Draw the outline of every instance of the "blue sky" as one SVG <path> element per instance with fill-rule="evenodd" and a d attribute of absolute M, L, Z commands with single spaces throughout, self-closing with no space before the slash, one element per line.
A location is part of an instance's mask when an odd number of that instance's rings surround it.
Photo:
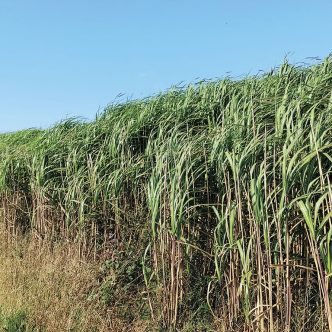
<path fill-rule="evenodd" d="M 332 52 L 332 0 L 268 1 L 158 0 L 122 1 L 102 0 L 0 0 L 0 132 L 10 131 L 33 127 L 46 127 L 66 117 L 77 116 L 92 120 L 98 111 L 114 100 L 122 92 L 126 98 L 140 98 L 159 92 L 183 81 L 188 84 L 198 78 L 209 78 L 255 74 L 260 70 L 267 70 L 281 63 L 287 54 L 291 62 L 309 61 L 307 57 L 325 57 Z"/>

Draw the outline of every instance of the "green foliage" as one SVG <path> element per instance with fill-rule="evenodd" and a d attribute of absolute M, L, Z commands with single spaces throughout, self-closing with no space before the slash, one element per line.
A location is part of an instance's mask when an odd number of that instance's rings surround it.
<path fill-rule="evenodd" d="M 38 234 L 38 238 L 56 240 L 60 238 L 76 242 L 80 247 L 82 255 L 102 256 L 110 264 L 103 276 L 101 293 L 105 303 L 115 303 L 121 290 L 118 285 L 128 285 L 128 292 L 145 301 L 153 318 L 160 321 L 165 328 L 183 325 L 185 318 L 200 308 L 208 308 L 214 319 L 225 319 L 225 329 L 231 330 L 238 321 L 245 321 L 248 330 L 274 330 L 275 326 L 286 331 L 293 328 L 292 313 L 298 305 L 305 308 L 305 315 L 310 317 L 314 307 L 325 310 L 325 321 L 332 330 L 332 320 L 329 296 L 331 292 L 332 222 L 332 61 L 330 56 L 321 63 L 308 67 L 295 67 L 286 62 L 269 73 L 239 80 L 226 79 L 214 82 L 203 82 L 183 88 L 176 88 L 155 97 L 109 106 L 94 122 L 86 123 L 73 119 L 65 121 L 45 131 L 32 130 L 0 135 L 0 194 L 7 230 L 22 229 Z M 303 322 L 304 329 L 310 330 L 311 322 Z"/>
<path fill-rule="evenodd" d="M 26 319 L 27 321 L 27 316 L 25 312 L 23 311 L 17 311 L 8 316 L 4 316 L 1 312 L 0 317 L 0 329 L 1 327 L 4 332 L 26 332 L 31 331 L 33 330 L 27 328 Z"/>

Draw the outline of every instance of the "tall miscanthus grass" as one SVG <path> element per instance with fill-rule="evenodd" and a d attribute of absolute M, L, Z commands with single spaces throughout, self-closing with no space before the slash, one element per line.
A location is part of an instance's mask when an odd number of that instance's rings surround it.
<path fill-rule="evenodd" d="M 179 327 L 189 317 L 196 320 L 208 314 L 230 331 L 241 325 L 245 330 L 260 331 L 310 331 L 321 321 L 321 328 L 332 330 L 331 304 L 332 272 L 332 190 L 331 186 L 332 154 L 332 61 L 329 57 L 322 63 L 308 67 L 297 67 L 286 63 L 266 74 L 237 80 L 227 79 L 172 89 L 166 93 L 144 100 L 138 100 L 108 107 L 94 122 L 86 123 L 74 119 L 62 122 L 47 130 L 29 130 L 0 136 L 0 190 L 2 217 L 10 234 L 20 231 L 29 232 L 41 242 L 67 240 L 77 243 L 81 255 L 91 255 L 96 258 L 108 254 L 116 260 L 116 253 L 130 246 L 138 251 L 137 265 L 142 271 L 135 281 L 141 286 L 142 298 L 153 319 L 170 328 Z"/>

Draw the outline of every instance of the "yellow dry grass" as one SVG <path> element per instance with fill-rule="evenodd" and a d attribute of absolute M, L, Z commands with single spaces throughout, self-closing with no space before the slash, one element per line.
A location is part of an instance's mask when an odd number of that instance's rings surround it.
<path fill-rule="evenodd" d="M 97 287 L 96 281 L 98 276 L 98 263 L 79 259 L 76 247 L 69 244 L 63 244 L 51 249 L 45 245 L 38 245 L 38 241 L 31 240 L 20 237 L 15 240 L 8 241 L 1 231 L 0 236 L 0 307 L 4 315 L 9 315 L 19 311 L 27 312 L 28 327 L 38 331 L 56 332 L 63 331 L 119 331 L 127 330 L 138 331 L 144 331 L 145 327 L 140 324 L 136 326 L 129 327 L 119 320 L 112 316 L 112 311 L 104 308 L 94 300 L 89 300 L 89 293 Z"/>

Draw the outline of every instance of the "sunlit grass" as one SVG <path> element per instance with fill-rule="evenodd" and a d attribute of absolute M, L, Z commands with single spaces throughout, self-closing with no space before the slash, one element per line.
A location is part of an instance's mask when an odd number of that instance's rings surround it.
<path fill-rule="evenodd" d="M 298 328 L 307 331 L 317 328 L 317 322 L 324 322 L 320 330 L 332 329 L 331 303 L 332 273 L 332 190 L 330 181 L 332 168 L 332 63 L 329 57 L 321 64 L 305 68 L 284 64 L 267 74 L 235 81 L 229 79 L 176 89 L 150 99 L 111 106 L 91 124 L 69 119 L 45 131 L 30 130 L 0 136 L 0 193 L 4 221 L 9 233 L 14 233 L 21 229 L 32 234 L 42 241 L 64 239 L 77 243 L 80 255 L 96 256 L 121 252 L 124 247 L 136 250 L 135 263 L 141 269 L 135 282 L 145 288 L 144 299 L 152 317 L 164 326 L 179 326 L 190 316 L 208 312 L 215 321 L 220 320 L 229 331 L 240 324 L 249 330 L 290 331 Z M 295 315 L 300 307 L 302 314 L 301 318 Z"/>

